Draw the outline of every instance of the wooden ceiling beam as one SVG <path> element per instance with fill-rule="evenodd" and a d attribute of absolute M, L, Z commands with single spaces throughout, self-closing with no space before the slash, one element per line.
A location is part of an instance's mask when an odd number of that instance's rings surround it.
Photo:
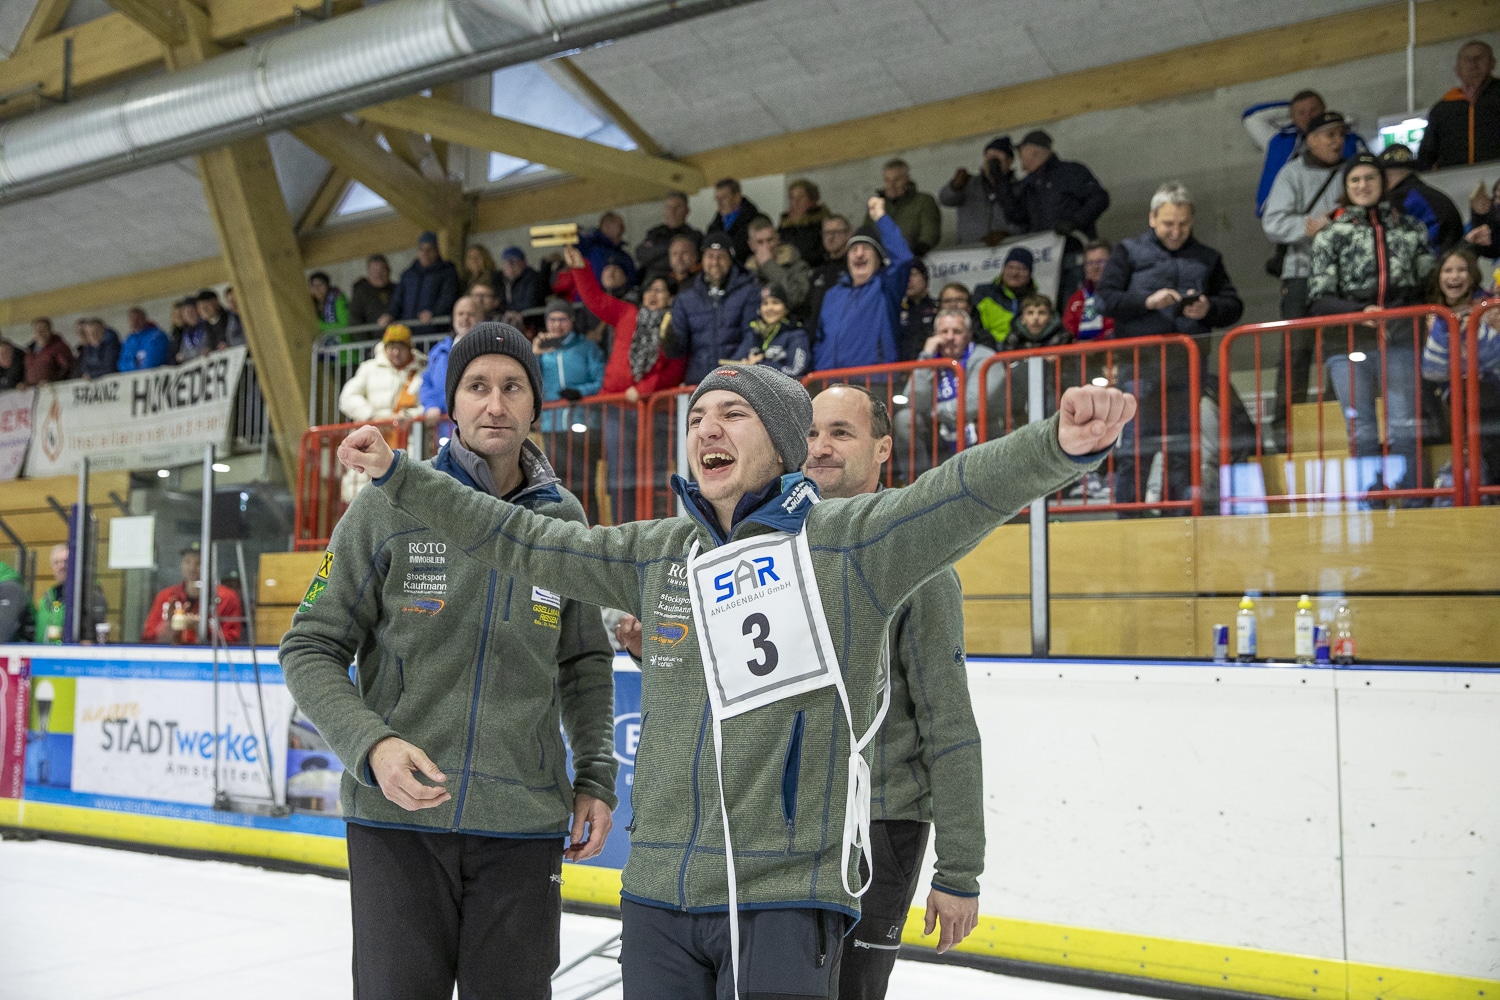
<path fill-rule="evenodd" d="M 110 6 L 146 31 L 164 44 L 171 46 L 180 45 L 187 40 L 187 24 L 178 5 L 178 0 L 107 0 Z"/>

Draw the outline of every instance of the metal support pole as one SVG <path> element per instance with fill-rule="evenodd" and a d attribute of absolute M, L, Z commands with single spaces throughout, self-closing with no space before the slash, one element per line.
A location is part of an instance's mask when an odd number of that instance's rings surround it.
<path fill-rule="evenodd" d="M 1414 77 L 1415 67 L 1416 27 L 1416 0 L 1408 0 L 1408 42 L 1406 52 L 1407 96 L 1408 114 L 1415 114 L 1415 82 Z"/>
<path fill-rule="evenodd" d="M 215 449 L 213 443 L 205 445 L 202 472 L 200 554 L 200 591 L 198 625 L 198 643 L 207 644 L 210 639 L 210 617 L 213 612 L 216 590 L 213 586 L 212 569 L 212 504 L 214 488 L 214 474 Z"/>
<path fill-rule="evenodd" d="M 1034 500 L 1030 507 L 1029 530 L 1030 554 L 1030 597 L 1032 652 L 1033 657 L 1046 657 L 1050 655 L 1050 590 L 1047 499 L 1044 495 Z M 1045 369 L 1042 357 L 1028 358 L 1028 422 L 1038 422 L 1045 419 Z"/>
<path fill-rule="evenodd" d="M 86 638 L 82 633 L 87 586 L 88 504 L 89 464 L 86 456 L 79 459 L 78 486 L 79 490 L 77 502 L 73 515 L 70 533 L 73 547 L 69 554 L 69 578 L 71 594 L 71 604 L 64 641 L 79 642 Z"/>

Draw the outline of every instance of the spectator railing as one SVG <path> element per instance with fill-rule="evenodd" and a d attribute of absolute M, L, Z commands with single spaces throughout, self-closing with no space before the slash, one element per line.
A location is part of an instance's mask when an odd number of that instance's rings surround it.
<path fill-rule="evenodd" d="M 1141 411 L 1098 471 L 1099 480 L 1080 483 L 1075 496 L 1056 495 L 1048 514 L 1149 512 L 1200 515 L 1203 510 L 1200 428 L 1202 359 L 1196 340 L 1183 334 L 1088 341 L 1061 346 L 1000 352 L 982 362 L 975 375 L 981 386 L 994 388 L 979 393 L 976 422 L 981 441 L 1003 436 L 1026 422 L 1028 391 L 1028 359 L 1041 358 L 1045 364 L 1046 413 L 1055 412 L 1065 388 L 1090 384 L 1116 386 L 1136 394 Z M 1171 461 L 1185 452 L 1188 457 L 1188 488 L 1186 496 L 1173 493 Z M 1161 455 L 1161 498 L 1147 499 L 1153 459 Z M 997 365 L 1005 368 L 1004 380 L 996 380 L 992 372 Z M 1123 486 L 1129 500 L 1119 500 Z"/>
<path fill-rule="evenodd" d="M 640 450 L 639 479 L 643 480 L 637 499 L 637 519 L 645 520 L 673 516 L 676 512 L 675 496 L 669 487 L 672 473 L 686 471 L 679 463 L 681 441 L 685 438 L 687 402 L 697 385 L 685 385 L 654 393 L 643 401 L 640 412 Z"/>
<path fill-rule="evenodd" d="M 1464 339 L 1464 385 L 1463 400 L 1466 410 L 1468 463 L 1468 497 L 1470 505 L 1478 505 L 1490 498 L 1500 499 L 1500 460 L 1485 462 L 1487 443 L 1492 456 L 1500 454 L 1495 442 L 1500 439 L 1500 414 L 1490 413 L 1491 426 L 1485 426 L 1484 398 L 1488 395 L 1481 387 L 1482 377 L 1479 354 L 1479 331 L 1486 312 L 1500 307 L 1500 298 L 1489 298 L 1473 306 L 1467 321 Z M 1454 358 L 1452 347 L 1457 338 L 1450 334 L 1450 366 Z M 1500 387 L 1492 385 L 1488 390 L 1500 400 Z M 1454 469 L 1460 468 L 1455 455 Z M 1486 473 L 1493 482 L 1485 483 Z"/>
<path fill-rule="evenodd" d="M 545 403 L 539 424 L 542 446 L 564 486 L 580 500 L 592 524 L 615 524 L 638 519 L 636 473 L 642 467 L 641 446 L 637 430 L 645 407 L 621 394 L 604 394 L 573 401 L 557 401 Z"/>
<path fill-rule="evenodd" d="M 835 384 L 855 384 L 883 401 L 891 416 L 893 427 L 893 454 L 884 471 L 885 486 L 904 485 L 968 444 L 967 388 L 962 364 L 955 359 L 940 358 L 919 361 L 811 372 L 800 380 L 813 396 Z M 920 371 L 930 371 L 932 380 L 931 405 L 925 413 L 917 414 L 911 397 L 913 376 Z M 939 418 L 938 385 L 943 373 L 953 377 L 954 427 L 946 428 Z M 945 429 L 954 432 L 952 441 L 943 436 Z"/>
<path fill-rule="evenodd" d="M 1451 311 L 1441 306 L 1425 305 L 1349 314 L 1245 325 L 1230 330 L 1219 344 L 1219 384 L 1229 384 L 1231 352 L 1239 341 L 1252 337 L 1254 384 L 1253 403 L 1254 444 L 1247 462 L 1232 461 L 1230 421 L 1220 420 L 1220 505 L 1223 513 L 1264 513 L 1273 509 L 1321 509 L 1317 505 L 1367 504 L 1387 500 L 1406 505 L 1442 501 L 1465 505 L 1468 499 L 1464 471 L 1463 369 L 1458 350 L 1450 350 L 1449 440 L 1454 450 L 1452 487 L 1427 486 L 1436 470 L 1423 451 L 1424 428 L 1434 429 L 1423 413 L 1424 386 L 1420 369 L 1426 329 L 1432 319 L 1442 317 L 1452 332 L 1462 329 Z M 1264 431 L 1270 416 L 1262 400 L 1268 339 L 1273 346 L 1270 371 L 1276 372 L 1277 359 L 1291 356 L 1294 334 L 1311 335 L 1316 388 L 1310 400 L 1315 406 L 1298 414 L 1292 390 L 1285 395 L 1286 452 L 1267 450 Z M 1330 384 L 1337 407 L 1332 428 L 1324 425 Z M 1325 363 L 1342 358 L 1341 373 L 1325 372 Z M 1405 481 L 1409 472 L 1411 485 L 1390 488 L 1388 480 Z M 1393 436 L 1391 409 L 1400 413 Z M 1283 462 L 1268 464 L 1266 458 L 1280 454 Z M 1361 412 L 1361 396 L 1373 403 Z M 1305 429 L 1309 421 L 1317 426 L 1310 436 Z M 1404 399 L 1400 387 L 1409 384 L 1411 389 Z M 1399 391 L 1390 391 L 1393 376 Z"/>
<path fill-rule="evenodd" d="M 353 494 L 346 495 L 345 478 L 349 477 L 349 488 L 356 491 L 369 481 L 341 465 L 337 457 L 336 450 L 348 434 L 366 422 L 353 422 L 314 427 L 304 434 L 300 443 L 294 519 L 294 551 L 316 551 L 327 547 L 334 527 L 348 506 Z M 392 419 L 367 422 L 382 432 L 393 448 L 406 448 L 409 442 L 409 422 Z"/>
<path fill-rule="evenodd" d="M 338 408 L 339 393 L 363 362 L 370 359 L 380 347 L 385 327 L 377 323 L 322 332 L 311 354 L 309 409 L 309 424 L 314 427 L 337 423 L 345 418 Z M 426 354 L 435 345 L 449 336 L 450 318 L 445 316 L 423 323 L 418 320 L 397 320 L 413 329 L 413 349 Z"/>

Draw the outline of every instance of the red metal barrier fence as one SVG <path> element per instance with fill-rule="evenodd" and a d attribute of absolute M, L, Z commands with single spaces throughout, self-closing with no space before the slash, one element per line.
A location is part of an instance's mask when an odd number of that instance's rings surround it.
<path fill-rule="evenodd" d="M 1441 306 L 1427 305 L 1352 314 L 1245 325 L 1227 332 L 1219 346 L 1220 384 L 1228 384 L 1231 352 L 1239 341 L 1252 337 L 1255 389 L 1251 413 L 1255 434 L 1249 462 L 1232 464 L 1229 422 L 1220 421 L 1221 512 L 1238 513 L 1309 509 L 1306 504 L 1367 504 L 1382 501 L 1421 505 L 1437 500 L 1466 504 L 1463 468 L 1463 371 L 1458 350 L 1449 351 L 1450 412 L 1446 421 L 1422 414 L 1428 393 L 1421 378 L 1421 356 L 1428 327 L 1434 319 L 1443 319 L 1451 332 L 1462 329 L 1451 311 Z M 1444 421 L 1453 457 L 1453 486 L 1440 488 L 1431 486 L 1437 463 L 1429 461 L 1423 438 L 1438 439 Z M 1278 372 L 1275 403 L 1270 411 L 1264 404 L 1267 340 L 1273 347 L 1271 371 Z M 1299 402 L 1308 374 L 1316 374 L 1311 404 Z M 1267 449 L 1264 429 L 1268 422 L 1281 439 Z M 1324 406 L 1336 404 L 1331 415 Z"/>
<path fill-rule="evenodd" d="M 1045 413 L 1055 412 L 1065 388 L 1090 384 L 1117 386 L 1138 396 L 1139 414 L 1099 471 L 1097 480 L 1087 480 L 1069 496 L 1057 494 L 1051 513 L 1066 514 L 1072 506 L 1093 512 L 1202 514 L 1200 415 L 1202 361 L 1198 345 L 1192 337 L 1175 334 L 1116 340 L 1091 341 L 1056 347 L 1004 352 L 984 361 L 975 375 L 986 390 L 979 394 L 977 419 L 981 441 L 1003 436 L 1027 421 L 1029 358 L 1041 358 L 1044 363 Z M 1153 459 L 1161 455 L 1160 498 L 1150 499 L 1148 489 Z"/>
<path fill-rule="evenodd" d="M 368 482 L 367 478 L 339 463 L 336 452 L 345 437 L 365 422 L 353 422 L 312 428 L 303 435 L 300 445 L 294 520 L 294 551 L 315 551 L 326 548 L 334 528 L 356 493 Z M 406 448 L 409 442 L 409 424 L 392 419 L 368 422 L 381 431 L 392 448 Z"/>
<path fill-rule="evenodd" d="M 1468 496 L 1470 504 L 1500 501 L 1500 371 L 1482 371 L 1479 339 L 1482 325 L 1488 324 L 1491 336 L 1500 336 L 1500 317 L 1486 315 L 1493 309 L 1500 309 L 1500 299 L 1490 298 L 1474 305 L 1469 315 L 1464 338 L 1464 402 L 1466 406 L 1468 464 Z M 1458 337 L 1450 334 L 1450 356 Z"/>

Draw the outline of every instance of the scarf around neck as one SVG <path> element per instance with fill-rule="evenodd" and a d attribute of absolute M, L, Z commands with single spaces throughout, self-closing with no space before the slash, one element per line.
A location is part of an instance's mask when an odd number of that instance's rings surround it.
<path fill-rule="evenodd" d="M 649 310 L 641 305 L 637 310 L 637 321 L 635 330 L 630 343 L 628 355 L 633 381 L 638 382 L 647 374 L 657 361 L 660 350 L 659 332 L 667 309 Z"/>

